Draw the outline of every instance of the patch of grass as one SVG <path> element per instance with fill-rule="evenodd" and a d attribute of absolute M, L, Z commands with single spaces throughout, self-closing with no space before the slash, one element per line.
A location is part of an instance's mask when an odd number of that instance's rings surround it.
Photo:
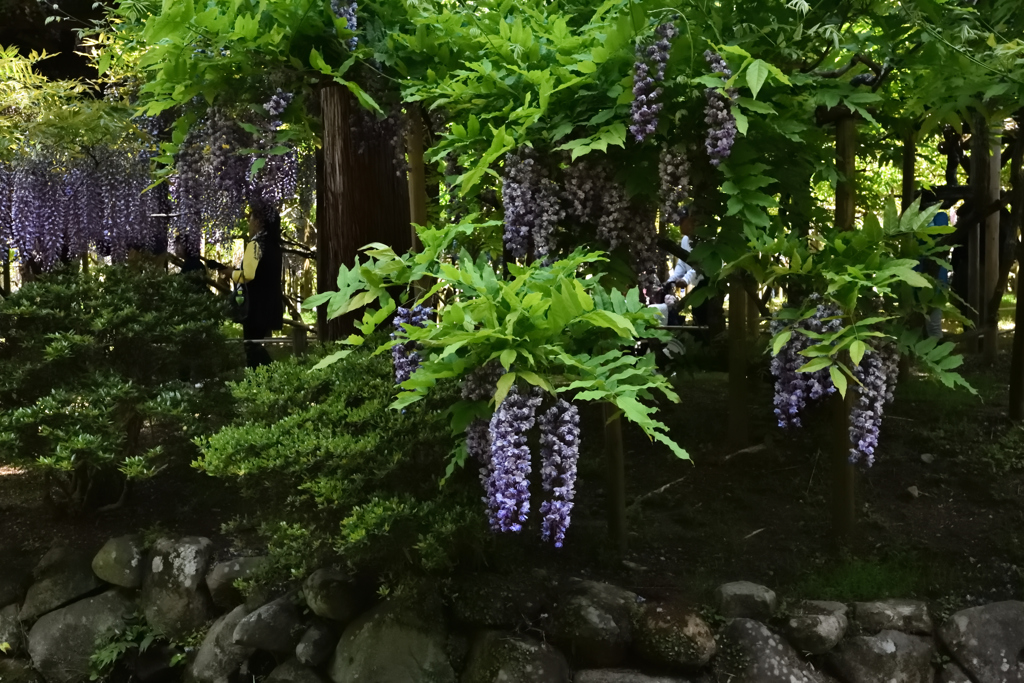
<path fill-rule="evenodd" d="M 795 594 L 807 599 L 829 600 L 848 602 L 910 597 L 924 593 L 929 584 L 929 573 L 926 564 L 911 556 L 902 555 L 884 559 L 849 558 L 836 564 L 828 565 L 807 576 L 794 587 Z"/>
<path fill-rule="evenodd" d="M 980 449 L 980 458 L 987 463 L 993 473 L 1002 474 L 1012 471 L 1019 471 L 1024 470 L 1024 426 L 1014 425 L 1005 431 L 995 442 L 983 444 Z"/>

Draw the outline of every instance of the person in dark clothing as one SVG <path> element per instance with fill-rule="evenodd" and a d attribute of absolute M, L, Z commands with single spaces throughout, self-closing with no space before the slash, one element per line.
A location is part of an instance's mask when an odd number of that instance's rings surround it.
<path fill-rule="evenodd" d="M 247 309 L 242 325 L 248 367 L 257 367 L 271 362 L 271 358 L 263 345 L 253 341 L 269 337 L 272 331 L 283 328 L 284 306 L 282 292 L 282 274 L 283 258 L 281 240 L 281 218 L 276 208 L 264 202 L 257 202 L 250 207 L 250 230 L 252 238 L 247 246 L 241 268 L 235 271 L 233 280 L 244 285 Z"/>

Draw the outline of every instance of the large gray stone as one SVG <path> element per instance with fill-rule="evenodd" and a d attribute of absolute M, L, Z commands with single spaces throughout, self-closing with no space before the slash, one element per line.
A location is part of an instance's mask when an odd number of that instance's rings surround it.
<path fill-rule="evenodd" d="M 99 637 L 125 629 L 125 620 L 135 612 L 132 602 L 115 589 L 101 595 L 79 601 L 69 606 L 55 610 L 41 617 L 34 625 L 28 635 L 28 649 L 35 666 L 48 683 L 79 683 L 89 680 L 90 670 L 90 657 L 96 649 L 96 642 Z"/>
<path fill-rule="evenodd" d="M 213 616 L 211 600 L 205 586 L 204 579 L 212 550 L 212 542 L 207 538 L 189 537 L 178 540 L 160 539 L 154 544 L 147 561 L 147 571 L 143 584 L 140 603 L 147 622 L 151 628 L 173 640 L 184 638 L 202 626 Z"/>
<path fill-rule="evenodd" d="M 32 576 L 29 568 L 20 564 L 12 564 L 5 560 L 10 558 L 5 558 L 4 564 L 0 566 L 0 605 L 20 604 L 32 582 Z"/>
<path fill-rule="evenodd" d="M 303 620 L 293 594 L 289 594 L 263 606 L 244 617 L 237 626 L 233 636 L 234 642 L 241 645 L 274 653 L 292 653 L 295 649 L 306 629 L 307 624 Z"/>
<path fill-rule="evenodd" d="M 340 639 L 339 634 L 332 625 L 324 620 L 316 620 L 306 631 L 295 648 L 295 656 L 297 661 L 305 666 L 318 667 L 329 659 Z"/>
<path fill-rule="evenodd" d="M 970 679 L 962 669 L 955 662 L 947 662 L 939 673 L 937 679 L 937 683 L 971 683 Z"/>
<path fill-rule="evenodd" d="M 550 581 L 543 577 L 530 574 L 503 575 L 490 573 L 475 573 L 455 578 L 447 597 L 452 615 L 456 621 L 476 628 L 512 629 L 535 622 L 552 599 Z"/>
<path fill-rule="evenodd" d="M 939 629 L 939 637 L 961 667 L 975 683 L 1019 683 L 1024 680 L 1024 664 L 1021 657 L 1024 646 L 1024 603 L 1017 601 L 1006 601 L 962 610 L 951 616 Z"/>
<path fill-rule="evenodd" d="M 885 630 L 896 630 L 919 635 L 931 635 L 933 631 L 933 623 L 926 603 L 914 600 L 884 600 L 886 601 L 863 602 L 854 603 L 854 618 L 865 633 L 875 633 Z"/>
<path fill-rule="evenodd" d="M 91 555 L 64 547 L 57 547 L 46 553 L 33 573 L 36 579 L 29 589 L 20 610 L 19 616 L 22 621 L 30 622 L 51 611 L 97 591 L 102 585 L 91 569 Z"/>
<path fill-rule="evenodd" d="M 720 585 L 715 592 L 720 613 L 724 618 L 745 618 L 766 621 L 772 617 L 776 608 L 777 600 L 774 591 L 764 586 L 745 581 L 739 581 Z"/>
<path fill-rule="evenodd" d="M 12 604 L 0 610 L 0 644 L 6 643 L 8 648 L 7 653 L 8 655 L 17 653 L 21 651 L 24 645 L 25 640 L 23 627 L 18 617 L 19 612 L 18 605 Z"/>
<path fill-rule="evenodd" d="M 484 631 L 475 639 L 460 683 L 567 683 L 571 678 L 568 663 L 562 653 L 546 643 L 529 638 L 499 631 Z"/>
<path fill-rule="evenodd" d="M 303 590 L 308 607 L 316 615 L 346 624 L 358 614 L 359 604 L 357 593 L 351 577 L 341 570 L 330 568 L 321 568 L 311 574 L 303 584 Z"/>
<path fill-rule="evenodd" d="M 671 670 L 694 670 L 705 666 L 715 654 L 717 647 L 714 633 L 705 621 L 692 609 L 670 604 L 659 605 L 647 603 L 634 619 L 633 638 L 633 650 L 644 660 L 658 667 L 664 667 Z"/>
<path fill-rule="evenodd" d="M 439 598 L 388 600 L 354 620 L 345 630 L 329 665 L 329 676 L 334 683 L 352 683 L 357 681 L 367 683 L 454 683 L 455 675 L 445 652 L 447 638 Z"/>
<path fill-rule="evenodd" d="M 730 621 L 722 631 L 718 655 L 714 661 L 715 680 L 733 683 L 824 683 L 829 679 L 801 659 L 796 651 L 779 636 L 773 633 L 762 623 L 748 619 L 738 618 Z"/>
<path fill-rule="evenodd" d="M 12 658 L 0 657 L 0 683 L 44 683 L 43 679 L 40 675 L 32 666 L 30 661 Z"/>
<path fill-rule="evenodd" d="M 935 677 L 931 662 L 936 652 L 934 643 L 931 638 L 909 635 L 901 631 L 887 630 L 874 635 L 849 638 L 840 643 L 829 655 L 830 664 L 843 680 L 850 683 L 932 683 Z"/>
<path fill-rule="evenodd" d="M 638 598 L 635 593 L 607 584 L 590 581 L 578 581 L 570 585 L 566 595 L 558 603 L 552 612 L 545 629 L 555 644 L 567 652 L 576 666 L 590 668 L 614 667 L 623 663 L 632 640 L 633 622 L 639 610 Z"/>
<path fill-rule="evenodd" d="M 218 619 L 210 628 L 187 672 L 186 680 L 196 683 L 228 683 L 239 668 L 253 653 L 255 649 L 234 643 L 233 636 L 238 624 L 247 615 L 244 606 L 238 606 L 234 610 Z"/>
<path fill-rule="evenodd" d="M 651 676 L 635 671 L 628 670 L 594 669 L 577 671 L 573 679 L 573 683 L 692 683 L 696 679 L 662 676 Z"/>
<path fill-rule="evenodd" d="M 322 676 L 312 669 L 299 663 L 294 659 L 290 659 L 275 668 L 265 679 L 264 683 L 326 683 Z"/>
<path fill-rule="evenodd" d="M 126 535 L 109 540 L 94 557 L 91 564 L 93 572 L 101 579 L 106 582 L 114 585 L 133 589 L 141 586 L 144 574 L 144 545 L 142 537 L 138 535 Z"/>
<path fill-rule="evenodd" d="M 244 598 L 240 590 L 234 586 L 234 581 L 247 578 L 266 562 L 266 557 L 257 556 L 253 557 L 240 557 L 214 564 L 206 577 L 206 583 L 214 604 L 219 608 L 229 610 L 244 602 Z"/>
<path fill-rule="evenodd" d="M 784 631 L 788 640 L 798 651 L 813 655 L 824 654 L 837 645 L 846 632 L 848 625 L 846 614 L 847 608 L 844 604 L 813 601 L 803 601 L 793 607 L 786 622 Z"/>
<path fill-rule="evenodd" d="M 552 647 L 534 639 L 497 631 L 485 631 L 477 637 L 472 647 L 466 667 L 461 678 L 461 683 L 568 683 L 571 678 L 569 666 L 564 656 Z"/>

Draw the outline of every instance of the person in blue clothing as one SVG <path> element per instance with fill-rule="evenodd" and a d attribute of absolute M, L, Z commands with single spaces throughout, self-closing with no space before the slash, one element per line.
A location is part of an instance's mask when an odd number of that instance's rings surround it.
<path fill-rule="evenodd" d="M 942 310 L 938 308 L 933 308 L 926 317 L 925 326 L 926 334 L 930 337 L 942 338 L 943 334 L 942 325 L 943 321 Z M 942 266 L 938 266 L 938 271 L 932 273 L 938 282 L 941 289 L 949 289 L 949 270 Z M 944 210 L 937 212 L 928 226 L 950 226 L 949 214 Z M 921 209 L 932 206 L 938 201 L 933 192 L 925 191 L 921 193 Z M 927 264 L 923 261 L 914 269 L 924 273 Z"/>

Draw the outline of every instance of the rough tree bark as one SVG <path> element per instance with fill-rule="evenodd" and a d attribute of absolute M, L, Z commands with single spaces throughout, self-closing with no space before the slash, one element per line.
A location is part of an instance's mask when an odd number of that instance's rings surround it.
<path fill-rule="evenodd" d="M 317 292 L 335 289 L 338 270 L 342 264 L 352 266 L 361 247 L 373 241 L 388 244 L 400 253 L 411 248 L 409 198 L 405 174 L 398 174 L 394 151 L 386 141 L 363 140 L 368 147 L 362 154 L 351 125 L 359 105 L 348 89 L 336 84 L 322 87 L 320 100 L 323 125 L 323 148 L 317 163 Z M 355 314 L 327 321 L 325 304 L 318 309 L 318 338 L 327 341 L 343 338 L 354 331 Z"/>

